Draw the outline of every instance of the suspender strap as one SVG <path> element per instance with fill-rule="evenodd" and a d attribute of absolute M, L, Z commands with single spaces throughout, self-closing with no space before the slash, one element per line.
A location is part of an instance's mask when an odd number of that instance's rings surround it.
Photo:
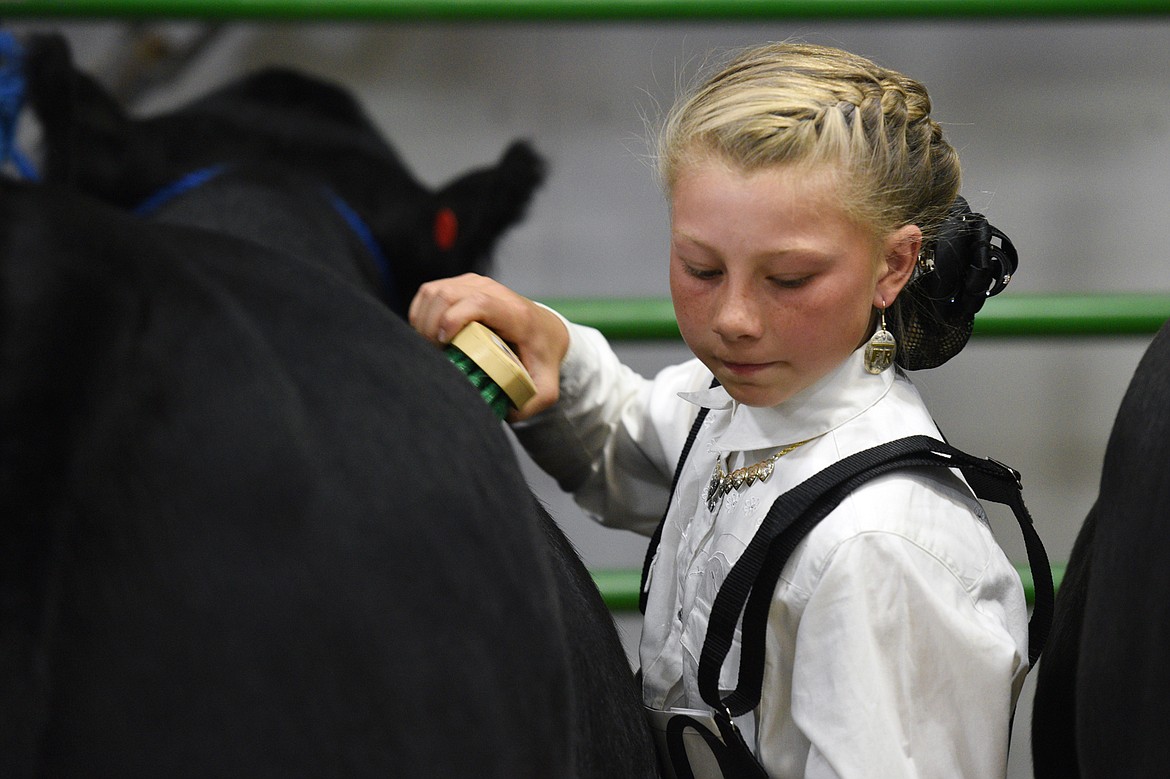
<path fill-rule="evenodd" d="M 730 720 L 716 713 L 715 719 L 722 741 L 705 726 L 688 715 L 680 714 L 668 720 L 666 735 L 668 756 L 677 779 L 695 779 L 687 753 L 684 737 L 685 730 L 690 729 L 703 738 L 717 763 L 724 779 L 768 779 L 767 774 L 756 759 L 739 731 Z"/>
<path fill-rule="evenodd" d="M 664 513 L 649 542 L 643 564 L 639 594 L 639 609 L 641 613 L 645 614 L 648 591 L 648 579 L 650 567 L 659 546 L 667 514 L 685 462 L 701 427 L 710 409 L 706 407 L 701 407 L 689 432 L 676 466 L 666 507 Z M 718 379 L 712 379 L 711 388 L 719 385 Z"/>
<path fill-rule="evenodd" d="M 759 702 L 763 675 L 765 632 L 775 586 L 785 562 L 801 539 L 848 494 L 866 480 L 897 469 L 921 466 L 939 466 L 960 469 L 978 498 L 1007 504 L 1013 511 L 1024 535 L 1036 593 L 1029 633 L 1029 658 L 1033 666 L 1039 657 L 1050 629 L 1054 596 L 1051 572 L 1046 554 L 1022 499 L 1019 473 L 993 460 L 975 458 L 929 436 L 910 436 L 850 456 L 826 468 L 778 498 L 736 565 L 732 568 L 714 600 L 698 671 L 699 690 L 705 702 L 716 711 L 725 710 L 735 717 L 753 709 Z M 743 615 L 740 670 L 736 690 L 721 698 L 718 688 L 719 671 L 730 650 L 741 611 Z"/>

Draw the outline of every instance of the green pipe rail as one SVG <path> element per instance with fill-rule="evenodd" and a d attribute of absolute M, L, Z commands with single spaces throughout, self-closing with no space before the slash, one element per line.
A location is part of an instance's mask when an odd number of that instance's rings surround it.
<path fill-rule="evenodd" d="M 638 611 L 640 579 L 641 575 L 640 570 L 628 569 L 596 569 L 591 571 L 593 579 L 601 593 L 604 600 L 611 611 L 617 613 Z M 1027 565 L 1019 565 L 1017 570 L 1024 588 L 1027 605 L 1033 606 L 1035 593 L 1033 578 Z M 1058 589 L 1065 572 L 1065 565 L 1053 563 L 1052 568 L 1054 584 Z"/>
<path fill-rule="evenodd" d="M 741 20 L 792 18 L 902 19 L 911 18 L 1030 18 L 1139 16 L 1170 14 L 1169 0 L 0 0 L 0 18 L 175 18 L 204 19 L 420 21 L 450 20 L 553 21 Z"/>
<path fill-rule="evenodd" d="M 975 319 L 973 337 L 1039 337 L 1043 338 L 1138 335 L 1154 334 L 1170 317 L 1170 294 L 1154 293 L 1054 294 L 1009 294 L 989 299 Z M 549 298 L 542 301 L 572 321 L 598 329 L 611 340 L 676 340 L 680 337 L 670 300 L 663 298 L 615 298 L 595 299 L 573 298 Z"/>

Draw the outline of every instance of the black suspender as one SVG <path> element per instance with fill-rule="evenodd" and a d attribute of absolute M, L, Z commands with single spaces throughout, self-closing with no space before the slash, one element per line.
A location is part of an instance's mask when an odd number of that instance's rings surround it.
<path fill-rule="evenodd" d="M 1053 613 L 1054 589 L 1048 558 L 1023 500 L 1019 473 L 993 460 L 973 457 L 939 440 L 926 436 L 912 436 L 877 446 L 842 459 L 777 498 L 751 542 L 727 576 L 713 604 L 698 671 L 699 692 L 716 713 L 737 716 L 755 708 L 761 695 L 767 617 L 778 577 L 790 554 L 809 531 L 861 483 L 885 473 L 906 467 L 935 466 L 960 469 L 977 498 L 1010 506 L 1023 533 L 1035 588 L 1035 599 L 1029 627 L 1029 662 L 1034 667 L 1047 639 Z M 743 614 L 740 672 L 736 689 L 723 698 L 718 691 L 719 672 L 732 645 L 734 630 Z M 643 567 L 640 606 L 644 613 L 649 569 L 658 548 L 666 514 L 651 539 Z M 674 475 L 671 493 L 672 498 L 684 464 L 708 409 L 701 409 L 690 431 Z"/>
<path fill-rule="evenodd" d="M 666 518 L 672 500 L 686 459 L 702 424 L 709 411 L 708 407 L 701 407 L 685 442 L 673 476 L 670 492 L 664 513 L 649 542 L 643 565 L 639 595 L 639 609 L 644 615 L 648 591 L 648 577 L 651 564 L 657 552 Z M 713 381 L 711 387 L 717 386 L 717 381 Z"/>
<path fill-rule="evenodd" d="M 717 711 L 724 710 L 735 716 L 754 710 L 760 699 L 764 662 L 764 647 L 767 618 L 778 577 L 787 559 L 803 537 L 861 483 L 885 473 L 906 467 L 937 466 L 960 469 L 977 497 L 1010 506 L 1023 532 L 1036 593 L 1029 629 L 1029 662 L 1034 666 L 1046 642 L 1052 619 L 1054 590 L 1049 561 L 1022 498 L 1018 472 L 992 460 L 973 457 L 943 442 L 927 436 L 912 436 L 878 446 L 842 459 L 780 496 L 722 585 L 713 605 L 698 669 L 699 694 Z M 734 630 L 743 613 L 740 671 L 736 690 L 721 698 L 718 687 L 719 671 L 732 645 Z"/>

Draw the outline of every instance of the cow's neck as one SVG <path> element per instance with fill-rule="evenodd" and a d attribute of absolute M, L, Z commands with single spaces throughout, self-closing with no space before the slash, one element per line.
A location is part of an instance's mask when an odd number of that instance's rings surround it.
<path fill-rule="evenodd" d="M 290 255 L 313 265 L 327 267 L 366 287 L 383 299 L 393 301 L 393 286 L 389 264 L 363 221 L 345 201 L 319 183 L 291 177 L 233 171 L 223 165 L 194 171 L 162 189 L 137 209 L 141 214 L 162 222 L 196 227 L 250 241 L 275 252 Z"/>

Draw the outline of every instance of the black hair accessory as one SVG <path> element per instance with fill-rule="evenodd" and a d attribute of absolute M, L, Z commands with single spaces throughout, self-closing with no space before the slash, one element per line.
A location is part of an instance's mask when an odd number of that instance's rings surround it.
<path fill-rule="evenodd" d="M 957 197 L 935 241 L 923 252 L 914 275 L 895 304 L 893 314 L 895 333 L 899 344 L 896 361 L 903 369 L 916 370 L 938 367 L 964 348 L 972 332 L 974 316 L 982 307 L 987 298 L 1002 291 L 1010 281 L 1018 265 L 1018 256 L 1014 246 L 1004 233 L 989 223 L 984 215 L 973 212 L 962 197 Z"/>

